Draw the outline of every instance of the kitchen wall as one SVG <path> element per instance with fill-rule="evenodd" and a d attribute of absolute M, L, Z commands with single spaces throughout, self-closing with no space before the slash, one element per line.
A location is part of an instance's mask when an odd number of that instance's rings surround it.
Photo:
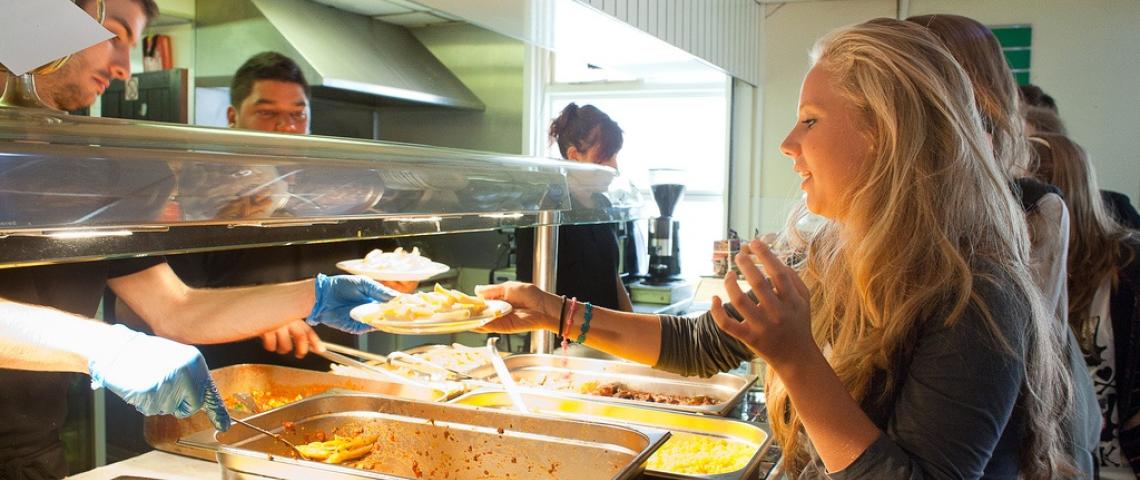
<path fill-rule="evenodd" d="M 1140 120 L 1140 96 L 1135 95 L 1135 80 L 1140 77 L 1140 29 L 1134 28 L 1140 17 L 1140 2 L 1133 0 L 1099 0 L 1095 2 L 1075 2 L 1063 0 L 910 0 L 907 15 L 951 13 L 969 16 L 989 25 L 1026 24 L 1033 25 L 1032 80 L 1056 98 L 1071 136 L 1088 150 L 1099 175 L 1101 187 L 1122 192 L 1132 197 L 1134 205 L 1140 198 L 1140 142 L 1136 133 Z M 759 229 L 767 232 L 782 227 L 789 206 L 799 197 L 798 178 L 790 168 L 790 160 L 779 153 L 779 145 L 794 120 L 799 85 L 807 69 L 807 53 L 816 38 L 836 27 L 882 16 L 897 16 L 896 0 L 847 0 L 819 2 L 799 2 L 765 5 L 763 111 Z"/>
<path fill-rule="evenodd" d="M 380 138 L 384 140 L 517 154 L 522 153 L 523 144 L 524 60 L 525 45 L 518 41 L 469 24 L 424 27 L 411 30 L 414 36 L 487 105 L 485 111 L 465 111 L 410 107 L 394 109 L 380 109 Z"/>
<path fill-rule="evenodd" d="M 1069 0 L 1005 0 L 998 2 L 983 0 L 911 0 L 909 15 L 952 13 L 970 16 L 988 25 L 1029 24 L 1033 26 L 1031 81 L 1040 86 L 1057 100 L 1060 113 L 1072 138 L 1086 148 L 1096 168 L 1101 187 L 1125 193 L 1136 205 L 1140 200 L 1140 101 L 1136 86 L 1140 73 L 1140 2 L 1133 0 L 1098 0 L 1090 2 L 1076 2 Z"/>

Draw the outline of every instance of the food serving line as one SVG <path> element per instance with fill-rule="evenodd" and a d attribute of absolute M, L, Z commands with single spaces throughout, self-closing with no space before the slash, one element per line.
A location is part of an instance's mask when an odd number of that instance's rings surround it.
<path fill-rule="evenodd" d="M 22 206 L 5 213 L 0 231 L 0 268 L 281 245 L 293 245 L 535 227 L 534 281 L 541 289 L 554 290 L 558 226 L 638 220 L 642 196 L 611 169 L 574 162 L 365 141 L 207 129 L 15 109 L 0 109 L 0 149 L 22 173 L 0 187 L 5 202 Z M 339 364 L 333 372 L 286 371 L 263 365 L 229 367 L 213 372 L 233 414 L 296 443 L 314 443 L 335 451 L 336 434 L 347 435 L 346 445 L 357 445 L 362 435 L 376 446 L 337 465 L 291 458 L 284 444 L 240 425 L 216 437 L 204 419 L 151 418 L 145 427 L 148 439 L 159 451 L 85 473 L 77 478 L 114 478 L 121 475 L 156 478 L 250 478 L 494 478 L 628 478 L 642 474 L 654 454 L 680 433 L 702 434 L 747 446 L 742 468 L 716 474 L 718 478 L 755 478 L 771 466 L 772 443 L 763 428 L 725 417 L 740 402 L 753 420 L 758 408 L 746 392 L 754 380 L 728 376 L 706 380 L 681 378 L 630 364 L 555 356 L 551 334 L 532 334 L 531 354 L 506 358 L 507 367 L 522 385 L 520 397 L 527 414 L 505 408 L 504 388 L 483 365 L 464 372 L 470 376 L 404 374 L 412 365 L 384 362 L 385 375 Z M 276 170 L 278 178 L 293 178 L 278 196 L 300 202 L 265 216 L 235 219 L 212 207 L 243 198 L 244 187 L 219 195 L 214 178 L 234 178 L 246 171 Z M 239 393 L 262 399 L 272 409 L 259 413 L 237 409 Z M 706 395 L 711 404 L 671 405 L 647 400 Z M 698 458 L 700 442 L 684 442 L 679 452 L 657 458 Z M 177 220 L 158 215 L 175 192 L 183 213 Z M 484 319 L 464 318 L 431 328 L 468 330 Z M 75 184 L 58 177 L 61 168 L 82 173 Z M 377 318 L 389 331 L 409 325 L 405 321 Z M 672 478 L 706 478 L 651 470 L 647 474 Z M 346 179 L 358 180 L 371 188 L 345 189 Z M 570 201 L 602 195 L 606 202 Z M 487 444 L 491 455 L 474 451 Z M 406 352 L 427 359 L 430 352 Z"/>
<path fill-rule="evenodd" d="M 81 479 L 116 478 L 122 475 L 149 478 L 233 478 L 455 479 L 518 478 L 577 478 L 764 479 L 779 456 L 756 408 L 761 400 L 750 389 L 756 377 L 723 373 L 707 379 L 683 377 L 632 363 L 545 354 L 521 354 L 504 357 L 504 364 L 517 384 L 526 412 L 519 412 L 488 362 L 474 361 L 477 349 L 457 345 L 422 347 L 384 357 L 334 346 L 340 352 L 359 353 L 363 366 L 334 365 L 335 374 L 266 365 L 238 365 L 214 370 L 214 377 L 231 413 L 302 447 L 314 457 L 302 459 L 282 442 L 236 423 L 226 433 L 215 433 L 203 413 L 181 420 L 170 417 L 150 417 L 145 424 L 146 441 L 159 450 L 75 477 Z M 338 464 L 325 463 L 335 453 Z"/>

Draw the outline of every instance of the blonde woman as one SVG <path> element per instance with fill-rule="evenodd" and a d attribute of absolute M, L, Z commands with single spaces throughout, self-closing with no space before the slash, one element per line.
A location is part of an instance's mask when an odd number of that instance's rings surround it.
<path fill-rule="evenodd" d="M 1077 337 L 1095 385 L 1104 425 L 1096 458 L 1102 471 L 1101 478 L 1133 478 L 1140 469 L 1140 413 L 1140 399 L 1135 393 L 1140 331 L 1140 311 L 1137 307 L 1140 296 L 1140 264 L 1137 260 L 1140 242 L 1135 233 L 1114 221 L 1099 191 L 1093 167 L 1083 149 L 1063 134 L 1040 133 L 1030 139 L 1037 161 L 1037 174 L 1040 179 L 1059 186 L 1065 193 L 1072 220 L 1068 260 L 1069 323 Z"/>
<path fill-rule="evenodd" d="M 1027 268 L 1028 240 L 1024 215 L 992 153 L 974 106 L 969 80 L 954 59 L 927 30 L 899 20 L 880 19 L 834 31 L 817 43 L 801 93 L 797 123 L 781 147 L 802 177 L 807 209 L 828 219 L 811 237 L 791 240 L 804 259 L 792 269 L 786 266 L 760 242 L 751 242 L 736 259 L 755 299 L 741 292 L 732 273 L 724 282 L 738 322 L 717 297 L 710 312 L 696 319 L 621 313 L 594 308 L 585 344 L 676 373 L 705 375 L 734 367 L 740 360 L 760 355 L 767 363 L 769 419 L 791 478 L 1054 478 L 1073 474 L 1061 420 L 1072 417 L 1072 389 L 1061 351 L 1063 328 L 1055 328 Z M 485 297 L 507 299 L 517 312 L 490 325 L 493 331 L 558 330 L 562 299 L 518 283 L 480 288 Z M 569 338 L 579 335 L 586 317 L 580 308 L 570 319 Z"/>

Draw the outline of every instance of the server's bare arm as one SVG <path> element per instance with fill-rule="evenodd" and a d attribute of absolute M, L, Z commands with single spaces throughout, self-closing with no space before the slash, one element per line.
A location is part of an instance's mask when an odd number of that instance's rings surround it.
<path fill-rule="evenodd" d="M 88 359 L 82 354 L 84 343 L 96 342 L 110 326 L 51 308 L 22 304 L 0 299 L 0 367 L 12 369 L 46 371 L 88 372 Z"/>
<path fill-rule="evenodd" d="M 108 280 L 108 284 L 158 335 L 185 343 L 207 344 L 242 340 L 268 332 L 308 316 L 314 304 L 315 289 L 313 279 L 281 284 L 219 289 L 204 289 L 192 288 L 183 283 L 167 264 L 161 264 L 133 274 Z"/>

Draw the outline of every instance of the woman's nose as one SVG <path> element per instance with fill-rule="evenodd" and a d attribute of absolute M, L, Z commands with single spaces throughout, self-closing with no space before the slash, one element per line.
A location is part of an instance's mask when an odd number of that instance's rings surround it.
<path fill-rule="evenodd" d="M 794 131 L 786 137 L 780 145 L 780 151 L 784 155 L 794 159 L 798 157 L 800 152 L 800 146 L 798 142 L 794 137 Z"/>

